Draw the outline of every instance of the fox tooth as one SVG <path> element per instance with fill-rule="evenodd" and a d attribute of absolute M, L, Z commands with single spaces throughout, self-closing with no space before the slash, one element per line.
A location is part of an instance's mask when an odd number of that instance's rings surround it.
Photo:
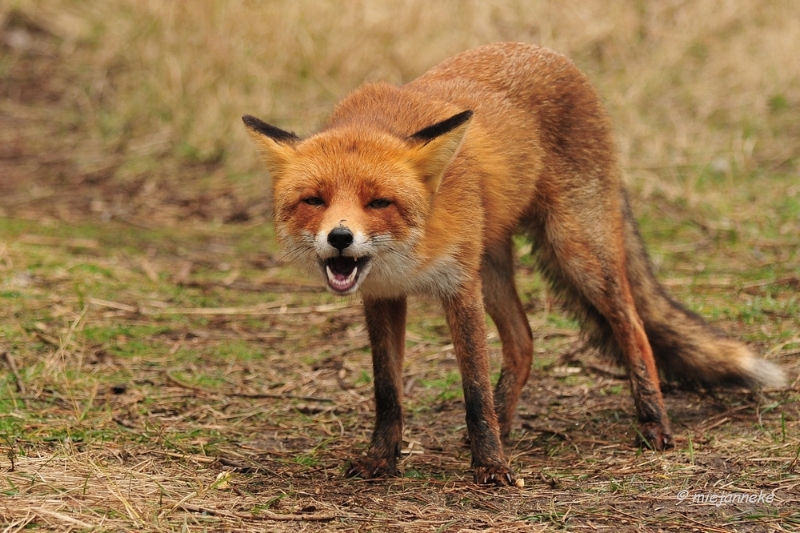
<path fill-rule="evenodd" d="M 358 267 L 356 266 L 346 280 L 348 284 L 352 283 L 355 279 L 357 275 L 358 271 Z"/>

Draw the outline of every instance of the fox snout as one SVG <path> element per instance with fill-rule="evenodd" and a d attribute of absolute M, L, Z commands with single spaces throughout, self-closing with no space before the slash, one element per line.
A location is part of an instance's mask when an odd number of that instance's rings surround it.
<path fill-rule="evenodd" d="M 341 253 L 353 243 L 354 237 L 350 229 L 341 225 L 336 227 L 328 233 L 327 242 Z"/>
<path fill-rule="evenodd" d="M 344 225 L 343 220 L 325 235 L 324 232 L 318 242 L 326 242 L 326 251 L 320 250 L 319 263 L 326 278 L 328 289 L 332 292 L 339 295 L 350 294 L 357 290 L 370 268 L 371 264 L 371 258 L 369 254 L 365 254 L 363 239 L 357 237 L 349 227 Z"/>

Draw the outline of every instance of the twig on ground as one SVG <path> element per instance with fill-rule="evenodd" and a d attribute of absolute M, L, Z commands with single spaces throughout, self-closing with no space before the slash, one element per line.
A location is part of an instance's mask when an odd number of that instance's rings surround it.
<path fill-rule="evenodd" d="M 253 399 L 270 399 L 293 400 L 300 400 L 327 403 L 333 403 L 335 399 L 323 397 L 288 394 L 264 393 L 231 393 L 224 395 L 232 397 L 237 397 Z M 165 371 L 164 374 L 171 383 L 185 389 L 208 394 L 214 394 L 218 392 L 206 389 L 202 387 L 189 384 L 176 377 L 169 371 Z"/>
<path fill-rule="evenodd" d="M 189 512 L 201 513 L 228 518 L 234 518 L 248 520 L 289 521 L 331 521 L 341 517 L 333 514 L 281 514 L 275 513 L 265 510 L 261 510 L 257 513 L 244 513 L 218 510 L 207 508 L 185 503 L 178 505 L 179 508 Z"/>
<path fill-rule="evenodd" d="M 288 394 L 255 393 L 232 393 L 227 396 L 255 399 L 291 399 L 329 403 L 333 403 L 335 399 L 323 397 Z"/>

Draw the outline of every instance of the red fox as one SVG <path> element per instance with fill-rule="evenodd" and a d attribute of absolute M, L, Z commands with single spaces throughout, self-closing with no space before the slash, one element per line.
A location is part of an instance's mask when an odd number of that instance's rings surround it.
<path fill-rule="evenodd" d="M 622 363 L 628 371 L 642 440 L 657 451 L 674 446 L 658 375 L 706 385 L 725 384 L 776 387 L 785 382 L 781 369 L 755 357 L 744 344 L 727 339 L 670 298 L 656 280 L 632 215 L 615 156 L 610 122 L 593 87 L 572 62 L 555 52 L 531 44 L 499 43 L 464 52 L 439 64 L 414 81 L 398 87 L 383 83 L 366 84 L 341 100 L 320 132 L 303 139 L 248 115 L 242 118 L 262 155 L 272 180 L 276 234 L 288 258 L 320 271 L 330 291 L 341 296 L 361 292 L 373 359 L 376 421 L 367 455 L 353 460 L 346 474 L 370 478 L 395 475 L 402 434 L 402 376 L 407 296 L 414 294 L 434 295 L 443 305 L 462 379 L 475 482 L 486 484 L 515 484 L 515 477 L 504 456 L 502 441 L 509 434 L 520 393 L 529 376 L 533 349 L 532 332 L 514 283 L 512 236 L 517 231 L 530 236 L 538 266 L 568 307 L 581 321 L 588 341 Z M 485 312 L 494 320 L 502 343 L 502 372 L 493 392 L 489 380 Z"/>

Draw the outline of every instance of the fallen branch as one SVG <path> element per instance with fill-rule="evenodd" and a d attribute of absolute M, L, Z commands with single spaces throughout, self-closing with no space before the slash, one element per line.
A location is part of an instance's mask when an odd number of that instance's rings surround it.
<path fill-rule="evenodd" d="M 333 514 L 280 514 L 262 510 L 257 513 L 246 513 L 226 511 L 212 509 L 184 503 L 177 507 L 188 512 L 202 513 L 210 515 L 231 518 L 243 519 L 247 520 L 256 519 L 274 521 L 331 521 L 340 517 Z"/>
<path fill-rule="evenodd" d="M 52 237 L 27 234 L 19 237 L 18 241 L 25 244 L 48 246 L 63 246 L 71 248 L 100 249 L 100 243 L 96 239 L 76 238 L 68 238 Z"/>
<path fill-rule="evenodd" d="M 164 373 L 168 381 L 177 386 L 200 393 L 211 394 L 222 394 L 226 396 L 254 399 L 269 399 L 292 400 L 298 400 L 319 402 L 326 403 L 333 403 L 334 399 L 323 397 L 288 394 L 266 393 L 231 393 L 227 394 L 222 391 L 215 391 L 187 383 L 173 375 L 171 371 L 165 371 Z"/>
<path fill-rule="evenodd" d="M 749 292 L 756 289 L 772 285 L 791 285 L 800 283 L 800 276 L 794 275 L 791 275 L 773 280 L 760 280 L 743 284 L 741 290 L 743 292 Z"/>
<path fill-rule="evenodd" d="M 324 304 L 315 306 L 289 307 L 287 301 L 275 302 L 248 307 L 193 308 L 149 308 L 142 306 L 137 306 L 91 297 L 86 300 L 93 305 L 135 313 L 147 315 L 184 315 L 207 316 L 254 316 L 277 315 L 292 315 L 314 313 L 326 313 L 351 308 L 360 307 L 360 303 L 354 302 Z"/>
<path fill-rule="evenodd" d="M 203 288 L 218 287 L 245 292 L 254 292 L 258 293 L 275 292 L 308 293 L 322 293 L 326 292 L 324 286 L 299 283 L 289 283 L 281 281 L 263 281 L 257 284 L 250 284 L 242 282 L 234 282 L 230 283 L 220 282 L 207 282 L 192 280 L 193 281 L 179 282 L 181 286 L 196 288 Z"/>
<path fill-rule="evenodd" d="M 313 396 L 309 396 L 290 394 L 262 393 L 233 393 L 226 395 L 228 396 L 255 399 L 292 399 L 328 403 L 332 403 L 335 401 L 330 398 Z"/>

